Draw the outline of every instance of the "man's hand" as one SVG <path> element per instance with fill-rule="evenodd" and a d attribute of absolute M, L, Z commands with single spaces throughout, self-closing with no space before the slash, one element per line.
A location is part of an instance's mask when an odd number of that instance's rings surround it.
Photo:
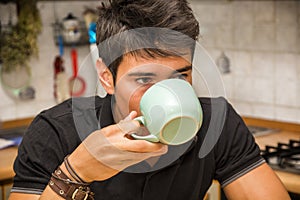
<path fill-rule="evenodd" d="M 100 130 L 94 132 L 83 141 L 73 153 L 69 156 L 69 160 L 74 169 L 83 180 L 87 182 L 98 181 L 104 180 L 109 178 L 128 167 L 151 157 L 159 156 L 167 152 L 167 146 L 160 143 L 153 143 L 142 140 L 132 140 L 128 135 L 137 131 L 140 127 L 140 123 L 132 119 L 136 116 L 136 112 L 132 112 L 128 117 L 117 124 L 109 126 Z"/>

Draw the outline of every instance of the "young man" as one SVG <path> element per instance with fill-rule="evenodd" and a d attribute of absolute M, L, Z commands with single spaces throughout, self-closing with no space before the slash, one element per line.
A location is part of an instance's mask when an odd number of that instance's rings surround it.
<path fill-rule="evenodd" d="M 195 45 L 192 41 L 198 39 L 199 27 L 186 0 L 114 0 L 100 8 L 97 35 L 100 58 L 97 62 L 97 72 L 101 83 L 108 94 L 105 98 L 86 98 L 72 99 L 39 114 L 32 123 L 24 137 L 14 167 L 16 174 L 10 200 L 29 199 L 94 199 L 120 199 L 124 200 L 143 199 L 173 200 L 178 199 L 202 199 L 214 178 L 220 181 L 228 199 L 290 199 L 281 182 L 260 156 L 260 151 L 242 120 L 228 103 L 222 98 L 213 99 L 205 98 L 200 99 L 203 110 L 203 123 L 196 137 L 191 141 L 179 146 L 167 146 L 163 144 L 131 139 L 130 133 L 139 132 L 141 125 L 133 119 L 139 115 L 139 101 L 146 90 L 158 81 L 170 78 L 180 78 L 192 83 L 192 73 L 191 62 Z M 207 138 L 217 138 L 210 150 L 207 146 Z M 216 113 L 221 113 L 219 120 L 224 122 L 213 121 Z M 202 153 L 203 148 L 209 149 L 206 153 Z M 222 125 L 220 129 L 216 128 L 218 124 Z"/>

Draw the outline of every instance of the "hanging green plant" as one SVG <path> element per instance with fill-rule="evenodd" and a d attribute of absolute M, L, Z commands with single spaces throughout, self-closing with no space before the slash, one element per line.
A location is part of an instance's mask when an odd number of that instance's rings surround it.
<path fill-rule="evenodd" d="M 1 45 L 0 58 L 4 72 L 9 72 L 16 69 L 21 67 L 25 67 L 29 69 L 28 63 L 31 56 L 38 56 L 38 48 L 37 37 L 41 30 L 42 26 L 40 15 L 39 11 L 37 7 L 37 0 L 16 0 L 18 21 L 16 25 L 12 27 L 12 31 L 8 33 L 1 34 Z"/>

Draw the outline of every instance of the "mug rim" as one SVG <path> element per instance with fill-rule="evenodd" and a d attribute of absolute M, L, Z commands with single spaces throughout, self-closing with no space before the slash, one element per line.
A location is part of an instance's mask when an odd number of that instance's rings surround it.
<path fill-rule="evenodd" d="M 170 145 L 179 145 L 187 142 L 192 139 L 196 135 L 199 130 L 201 123 L 202 120 L 200 118 L 199 123 L 196 122 L 198 121 L 194 118 L 190 116 L 185 116 L 185 115 L 183 116 L 177 116 L 171 119 L 167 122 L 164 125 L 161 129 L 159 133 L 159 140 L 163 143 Z M 183 140 L 178 143 L 166 142 L 168 141 L 164 139 L 163 135 L 163 131 L 166 126 L 172 121 L 176 119 L 178 119 L 179 118 L 188 118 L 192 119 L 192 121 L 196 124 L 195 129 L 193 135 L 194 136 L 187 139 Z"/>

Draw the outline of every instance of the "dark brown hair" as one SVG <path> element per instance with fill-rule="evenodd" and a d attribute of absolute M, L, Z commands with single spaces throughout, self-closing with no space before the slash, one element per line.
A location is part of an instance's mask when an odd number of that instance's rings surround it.
<path fill-rule="evenodd" d="M 187 0 L 112 0 L 107 3 L 102 5 L 99 9 L 99 16 L 97 24 L 97 40 L 99 55 L 110 69 L 115 76 L 117 68 L 122 60 L 122 55 L 128 52 L 135 55 L 144 55 L 152 57 L 157 56 L 165 56 L 178 55 L 178 49 L 188 48 L 193 49 L 195 41 L 199 34 L 199 23 L 195 18 Z M 149 47 L 140 49 L 138 47 Z M 123 32 L 127 34 L 122 35 Z"/>

